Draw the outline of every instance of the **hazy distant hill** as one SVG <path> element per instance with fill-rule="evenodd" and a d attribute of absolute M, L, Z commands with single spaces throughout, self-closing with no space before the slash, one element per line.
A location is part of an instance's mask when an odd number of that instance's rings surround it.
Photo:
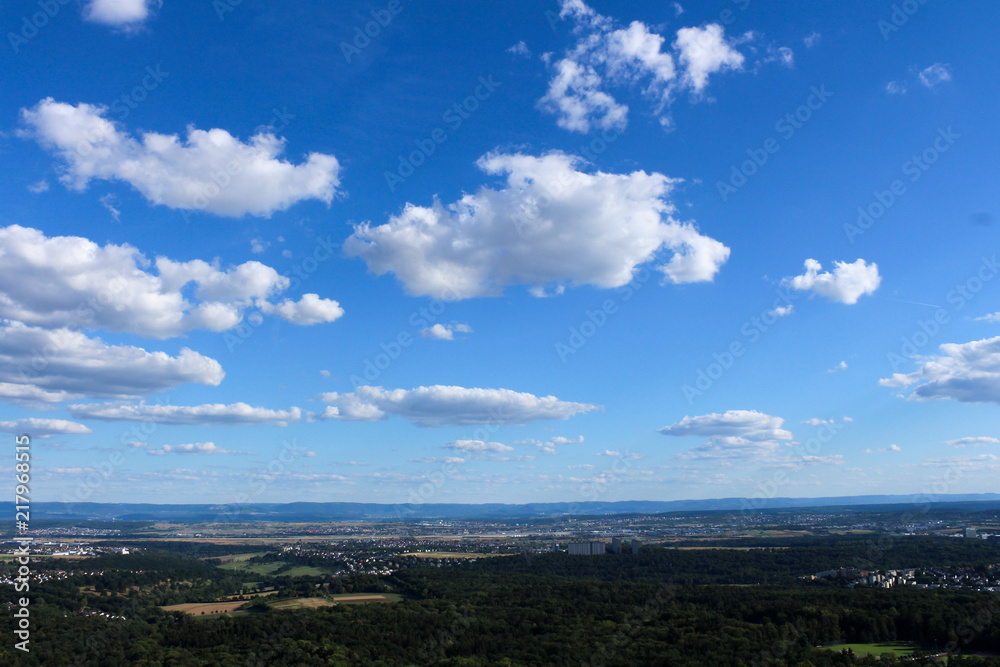
<path fill-rule="evenodd" d="M 636 514 L 742 510 L 747 508 L 776 511 L 798 508 L 813 508 L 869 510 L 880 508 L 902 510 L 907 505 L 924 505 L 928 498 L 920 496 L 869 495 L 819 498 L 774 498 L 756 506 L 746 499 L 734 498 L 700 500 L 506 504 L 387 504 L 331 502 L 264 503 L 247 505 L 202 504 L 63 503 L 59 502 L 37 502 L 32 504 L 33 519 L 153 520 L 241 522 L 260 521 L 310 522 L 342 520 L 495 519 L 540 518 L 576 515 Z M 1000 508 L 1000 494 L 955 494 L 935 496 L 934 506 L 950 509 L 983 510 Z"/>

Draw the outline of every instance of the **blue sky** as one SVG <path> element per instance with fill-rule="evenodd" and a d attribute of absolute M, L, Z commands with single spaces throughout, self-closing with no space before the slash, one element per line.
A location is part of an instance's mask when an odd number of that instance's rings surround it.
<path fill-rule="evenodd" d="M 507 502 L 992 492 L 1000 462 L 1000 337 L 996 257 L 997 43 L 991 32 L 1000 12 L 994 3 L 844 3 L 818 8 L 729 1 L 712 3 L 524 2 L 449 10 L 404 2 L 356 4 L 101 1 L 53 2 L 4 6 L 4 90 L 0 112 L 0 432 L 34 435 L 33 496 L 39 500 L 122 502 Z"/>

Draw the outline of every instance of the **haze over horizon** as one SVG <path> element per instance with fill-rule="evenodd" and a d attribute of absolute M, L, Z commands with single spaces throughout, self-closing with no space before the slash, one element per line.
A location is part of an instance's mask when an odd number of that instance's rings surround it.
<path fill-rule="evenodd" d="M 992 493 L 1000 470 L 1000 316 L 996 168 L 1000 7 L 993 3 L 924 3 L 907 15 L 888 3 L 773 8 L 747 0 L 650 5 L 574 0 L 504 3 L 502 18 L 495 7 L 463 6 L 449 14 L 401 0 L 337 8 L 313 1 L 277 6 L 251 1 L 185 4 L 95 1 L 64 5 L 32 32 L 23 7 L 5 6 L 7 86 L 0 114 L 0 433 L 32 435 L 32 497 L 36 502 L 277 503 L 287 502 L 504 503 Z M 3 448 L 0 470 L 13 476 L 13 446 Z"/>

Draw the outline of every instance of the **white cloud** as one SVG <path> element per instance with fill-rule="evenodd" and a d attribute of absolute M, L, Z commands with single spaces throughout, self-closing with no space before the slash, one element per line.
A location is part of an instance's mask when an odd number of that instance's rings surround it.
<path fill-rule="evenodd" d="M 837 365 L 830 369 L 826 371 L 829 374 L 835 373 L 842 370 L 846 370 L 848 367 L 847 361 L 840 361 Z"/>
<path fill-rule="evenodd" d="M 774 317 L 783 317 L 792 314 L 794 311 L 794 305 L 789 305 L 787 306 L 781 306 L 771 310 L 768 314 Z"/>
<path fill-rule="evenodd" d="M 51 188 L 47 180 L 43 179 L 28 185 L 27 188 L 30 192 L 34 194 L 38 194 L 46 192 Z"/>
<path fill-rule="evenodd" d="M 826 425 L 835 423 L 835 419 L 830 419 L 826 420 L 819 418 L 811 418 L 800 423 L 815 426 Z"/>
<path fill-rule="evenodd" d="M 260 304 L 261 311 L 267 314 L 276 314 L 291 323 L 302 326 L 332 322 L 341 317 L 344 313 L 338 302 L 330 299 L 320 298 L 317 294 L 307 293 L 297 302 L 287 299 L 277 305 L 266 302 Z"/>
<path fill-rule="evenodd" d="M 331 372 L 327 370 L 320 370 L 319 372 L 322 377 L 326 378 L 330 378 L 331 376 Z"/>
<path fill-rule="evenodd" d="M 822 35 L 817 32 L 813 32 L 808 36 L 803 39 L 805 46 L 810 49 L 820 42 Z"/>
<path fill-rule="evenodd" d="M 581 444 L 585 441 L 582 435 L 575 438 L 570 438 L 562 436 L 557 436 L 553 437 L 547 441 L 542 441 L 534 439 L 515 441 L 514 444 L 529 444 L 539 448 L 543 452 L 547 454 L 557 454 L 557 446 L 568 444 Z"/>
<path fill-rule="evenodd" d="M 645 455 L 636 453 L 626 452 L 622 452 L 615 450 L 605 450 L 596 454 L 600 456 L 618 458 L 624 458 L 636 460 L 645 458 Z"/>
<path fill-rule="evenodd" d="M 251 239 L 251 252 L 255 254 L 259 254 L 265 252 L 268 247 L 270 246 L 270 242 L 265 241 L 258 237 Z"/>
<path fill-rule="evenodd" d="M 703 27 L 683 28 L 677 31 L 677 38 L 673 45 L 679 52 L 678 60 L 685 68 L 685 80 L 696 93 L 700 93 L 707 85 L 709 75 L 727 69 L 741 70 L 745 57 L 734 49 L 730 43 L 726 41 L 723 27 L 717 24 L 710 24 Z"/>
<path fill-rule="evenodd" d="M 457 450 L 477 454 L 490 452 L 497 453 L 514 451 L 514 448 L 498 442 L 486 442 L 478 440 L 456 440 L 443 445 L 444 448 Z"/>
<path fill-rule="evenodd" d="M 1000 403 L 1000 336 L 961 344 L 945 344 L 940 346 L 941 354 L 937 356 L 917 357 L 921 367 L 911 374 L 896 373 L 892 377 L 880 380 L 880 385 L 890 387 L 908 387 L 916 385 L 909 398 L 917 400 L 946 399 L 974 403 L 985 402 Z"/>
<path fill-rule="evenodd" d="M 120 222 L 120 210 L 117 208 L 118 202 L 116 195 L 109 193 L 99 198 L 99 203 L 108 210 L 111 215 L 114 222 Z"/>
<path fill-rule="evenodd" d="M 311 153 L 304 163 L 296 165 L 278 158 L 284 150 L 284 140 L 268 132 L 259 132 L 246 144 L 222 129 L 200 130 L 189 125 L 184 141 L 178 136 L 147 132 L 139 140 L 105 116 L 108 108 L 81 103 L 74 106 L 47 98 L 30 109 L 22 109 L 22 120 L 26 128 L 21 134 L 35 139 L 40 145 L 56 154 L 65 167 L 59 181 L 73 190 L 84 191 L 91 180 L 124 181 L 133 186 L 151 202 L 182 210 L 199 210 L 223 216 L 239 217 L 247 214 L 267 217 L 302 200 L 317 199 L 329 204 L 338 193 L 340 164 L 333 155 Z"/>
<path fill-rule="evenodd" d="M 591 66 L 580 63 L 566 57 L 555 64 L 555 73 L 550 83 L 548 91 L 538 102 L 538 108 L 557 115 L 557 125 L 567 130 L 585 133 L 590 131 L 592 125 L 605 130 L 621 130 L 626 126 L 628 107 L 617 103 L 613 97 L 600 89 L 604 81 Z"/>
<path fill-rule="evenodd" d="M 861 295 L 875 293 L 881 282 L 877 265 L 873 263 L 869 265 L 865 260 L 859 259 L 852 263 L 836 261 L 833 274 L 829 272 L 819 273 L 823 266 L 815 259 L 807 259 L 805 263 L 806 273 L 798 276 L 784 278 L 781 284 L 802 291 L 811 291 L 832 301 L 847 304 L 855 304 Z"/>
<path fill-rule="evenodd" d="M 945 446 L 955 448 L 963 448 L 967 446 L 979 447 L 989 444 L 1000 444 L 1000 439 L 992 437 L 966 437 L 947 441 L 943 443 Z"/>
<path fill-rule="evenodd" d="M 360 386 L 351 394 L 326 393 L 321 399 L 330 405 L 320 418 L 350 421 L 374 421 L 384 419 L 391 415 L 402 416 L 418 426 L 433 427 L 452 425 L 496 424 L 520 424 L 543 420 L 562 419 L 599 409 L 596 405 L 561 401 L 553 396 L 540 397 L 507 389 L 486 389 L 436 385 L 408 390 L 387 390 L 380 387 Z"/>
<path fill-rule="evenodd" d="M 86 20 L 122 28 L 134 27 L 146 20 L 154 9 L 158 9 L 162 0 L 89 0 L 83 11 L 83 15 Z"/>
<path fill-rule="evenodd" d="M 886 84 L 885 89 L 888 94 L 893 95 L 905 94 L 908 90 L 906 84 L 902 82 L 896 81 L 891 81 Z"/>
<path fill-rule="evenodd" d="M 80 434 L 87 434 L 92 433 L 91 429 L 82 424 L 66 420 L 56 419 L 25 418 L 14 421 L 0 421 L 0 432 L 23 434 L 40 437 L 51 435 Z"/>
<path fill-rule="evenodd" d="M 731 410 L 724 413 L 715 413 L 694 417 L 687 416 L 674 424 L 659 430 L 661 434 L 672 436 L 699 436 L 707 438 L 707 442 L 677 456 L 684 460 L 723 462 L 730 465 L 740 461 L 786 467 L 821 464 L 843 464 L 843 456 L 791 455 L 787 448 L 792 444 L 792 433 L 782 428 L 784 419 L 756 411 Z M 810 420 L 806 423 L 823 424 L 822 420 Z"/>
<path fill-rule="evenodd" d="M 722 243 L 699 233 L 694 224 L 678 222 L 673 216 L 676 208 L 666 199 L 676 181 L 657 173 L 635 172 L 631 174 L 585 173 L 578 170 L 580 159 L 553 151 L 540 157 L 517 154 L 490 154 L 478 160 L 478 166 L 489 174 L 506 174 L 506 187 L 499 190 L 485 187 L 446 207 L 436 200 L 430 208 L 407 204 L 403 212 L 382 226 L 359 225 L 343 245 L 347 254 L 364 258 L 370 270 L 379 275 L 392 271 L 411 294 L 448 298 L 465 298 L 500 295 L 506 285 L 528 284 L 536 295 L 547 288 L 586 285 L 609 289 L 629 283 L 639 265 L 652 261 L 664 262 L 657 267 L 671 283 L 711 281 L 731 251 Z"/>
<path fill-rule="evenodd" d="M 0 321 L 0 397 L 27 402 L 57 402 L 82 396 L 106 398 L 129 398 L 162 392 L 184 383 L 194 383 L 217 386 L 226 375 L 217 361 L 184 347 L 176 357 L 160 352 L 150 352 L 138 347 L 122 345 L 108 345 L 101 341 L 67 329 L 46 330 L 21 323 Z"/>
<path fill-rule="evenodd" d="M 948 64 L 936 63 L 921 71 L 918 76 L 921 84 L 930 89 L 933 88 L 941 83 L 951 81 L 952 77 Z"/>
<path fill-rule="evenodd" d="M 527 57 L 531 57 L 531 51 L 523 40 L 518 42 L 518 43 L 507 49 L 507 52 L 517 56 Z"/>
<path fill-rule="evenodd" d="M 903 451 L 901 447 L 895 444 L 892 444 L 887 447 L 879 450 L 881 452 L 898 452 Z"/>
<path fill-rule="evenodd" d="M 43 407 L 47 404 L 59 403 L 77 397 L 78 395 L 59 390 L 55 391 L 49 391 L 31 384 L 0 382 L 0 400 L 28 407 Z"/>
<path fill-rule="evenodd" d="M 245 309 L 253 304 L 299 324 L 334 320 L 342 314 L 335 302 L 307 295 L 298 303 L 271 304 L 268 299 L 288 289 L 291 280 L 267 265 L 254 261 L 227 268 L 200 260 L 177 262 L 161 256 L 153 262 L 129 244 L 100 246 L 87 239 L 73 236 L 47 237 L 37 229 L 15 225 L 0 228 L 0 316 L 47 328 L 100 328 L 152 338 L 170 338 L 198 328 L 221 332 L 239 325 Z"/>
<path fill-rule="evenodd" d="M 989 314 L 975 318 L 976 321 L 1000 322 L 1000 312 L 996 313 Z"/>
<path fill-rule="evenodd" d="M 548 90 L 537 106 L 542 110 L 556 115 L 558 125 L 570 131 L 587 132 L 596 127 L 605 130 L 622 130 L 627 124 L 628 106 L 619 103 L 606 89 L 610 86 L 629 88 L 640 86 L 643 94 L 652 104 L 652 112 L 665 128 L 671 124 L 667 109 L 677 91 L 687 88 L 699 95 L 707 85 L 709 75 L 728 69 L 737 70 L 743 68 L 744 56 L 735 49 L 735 43 L 726 39 L 722 26 L 718 24 L 679 29 L 671 48 L 664 48 L 668 38 L 654 32 L 644 23 L 635 20 L 625 28 L 617 28 L 615 21 L 596 12 L 580 0 L 562 0 L 560 16 L 571 21 L 576 40 L 563 56 L 555 61 Z M 678 16 L 684 11 L 679 5 L 674 4 Z M 782 52 L 778 61 L 788 57 Z"/>
<path fill-rule="evenodd" d="M 144 403 L 134 404 L 121 404 L 105 403 L 97 404 L 69 405 L 69 411 L 74 418 L 108 421 L 140 421 L 150 423 L 170 425 L 226 426 L 241 425 L 273 425 L 283 427 L 300 419 L 301 409 L 294 407 L 288 410 L 273 410 L 251 406 L 244 403 L 237 403 L 229 405 L 219 404 L 210 404 L 193 406 L 148 405 Z"/>
<path fill-rule="evenodd" d="M 678 16 L 683 15 L 684 11 L 683 7 L 677 2 L 673 2 L 671 5 L 675 12 L 675 15 Z"/>
<path fill-rule="evenodd" d="M 437 323 L 430 327 L 421 330 L 420 334 L 424 338 L 435 340 L 454 340 L 454 333 L 471 333 L 472 329 L 469 325 L 459 323 L 447 324 Z"/>
<path fill-rule="evenodd" d="M 164 445 L 159 448 L 145 448 L 148 454 L 153 455 L 177 454 L 184 455 L 200 455 L 217 454 L 240 455 L 254 454 L 254 452 L 249 452 L 232 450 L 228 450 L 218 446 L 211 442 L 197 443 L 174 445 Z"/>
<path fill-rule="evenodd" d="M 686 416 L 681 420 L 670 426 L 659 429 L 660 434 L 674 436 L 687 436 L 691 435 L 712 437 L 725 436 L 736 436 L 750 440 L 790 440 L 793 434 L 781 428 L 784 419 L 753 410 L 731 410 L 724 413 L 715 413 L 694 417 Z"/>
<path fill-rule="evenodd" d="M 465 459 L 460 457 L 421 457 L 423 458 L 409 459 L 410 462 L 430 464 L 451 464 L 456 465 L 465 463 Z"/>
<path fill-rule="evenodd" d="M 978 471 L 991 470 L 995 470 L 999 467 L 994 463 L 1000 461 L 1000 457 L 992 454 L 984 454 L 975 456 L 929 459 L 921 465 L 940 469 L 945 467 L 952 468 L 974 468 Z"/>

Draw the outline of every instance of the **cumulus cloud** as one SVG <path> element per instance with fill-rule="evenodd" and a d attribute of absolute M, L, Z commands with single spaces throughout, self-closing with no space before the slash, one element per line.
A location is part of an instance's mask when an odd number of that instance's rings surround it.
<path fill-rule="evenodd" d="M 38 194 L 46 192 L 51 188 L 47 180 L 43 179 L 28 185 L 27 188 L 30 192 L 34 194 Z"/>
<path fill-rule="evenodd" d="M 13 421 L 0 421 L 0 432 L 14 433 L 19 435 L 24 434 L 40 437 L 52 435 L 81 434 L 93 433 L 87 426 L 67 420 L 55 419 L 26 418 Z"/>
<path fill-rule="evenodd" d="M 0 322 L 0 397 L 16 401 L 54 403 L 82 396 L 105 398 L 131 398 L 165 391 L 185 383 L 217 386 L 225 376 L 222 366 L 215 360 L 184 347 L 177 356 L 126 345 L 109 345 L 96 338 L 89 338 L 81 333 L 65 329 L 47 330 L 17 322 Z"/>
<path fill-rule="evenodd" d="M 486 442 L 478 440 L 456 440 L 443 445 L 444 448 L 457 450 L 472 453 L 485 453 L 490 452 L 497 453 L 514 451 L 514 448 L 498 442 Z"/>
<path fill-rule="evenodd" d="M 520 154 L 490 154 L 478 160 L 478 166 L 489 174 L 506 174 L 506 186 L 501 189 L 484 187 L 446 207 L 437 200 L 429 207 L 407 204 L 403 212 L 381 226 L 359 225 L 343 245 L 347 254 L 365 259 L 369 269 L 378 275 L 393 272 L 411 295 L 454 299 L 500 295 L 506 285 L 531 285 L 533 294 L 542 295 L 547 288 L 557 292 L 566 286 L 590 285 L 609 289 L 630 283 L 639 265 L 655 260 L 667 280 L 674 283 L 710 281 L 729 257 L 730 249 L 715 239 L 702 235 L 692 223 L 677 221 L 672 215 L 677 211 L 667 198 L 675 181 L 661 174 L 638 171 L 631 174 L 585 173 L 578 170 L 581 160 L 556 151 L 539 157 Z"/>
<path fill-rule="evenodd" d="M 836 365 L 832 368 L 825 371 L 829 374 L 835 373 L 842 370 L 846 370 L 848 367 L 847 361 L 841 361 Z"/>
<path fill-rule="evenodd" d="M 454 333 L 471 333 L 472 329 L 469 325 L 458 323 L 447 324 L 437 323 L 430 327 L 421 330 L 420 334 L 424 338 L 435 340 L 454 340 Z"/>
<path fill-rule="evenodd" d="M 898 452 L 902 451 L 902 448 L 896 444 L 892 444 L 887 447 L 879 450 L 879 451 L 884 453 L 887 452 Z"/>
<path fill-rule="evenodd" d="M 550 454 L 557 454 L 557 446 L 568 444 L 581 444 L 585 441 L 583 435 L 572 438 L 561 436 L 556 436 L 551 438 L 547 441 L 543 441 L 534 439 L 515 441 L 514 444 L 528 444 L 539 448 L 543 453 Z"/>
<path fill-rule="evenodd" d="M 85 404 L 69 405 L 69 411 L 74 418 L 107 421 L 138 421 L 158 424 L 173 425 L 224 426 L 249 425 L 271 425 L 284 427 L 301 419 L 301 410 L 296 407 L 285 410 L 273 410 L 251 406 L 245 403 L 226 404 L 209 404 L 194 406 L 151 405 L 143 402 L 136 404 L 107 403 L 99 404 Z"/>
<path fill-rule="evenodd" d="M 539 397 L 529 393 L 516 392 L 508 389 L 486 389 L 436 385 L 408 390 L 399 389 L 387 390 L 381 387 L 359 386 L 355 392 L 345 394 L 331 393 L 323 394 L 322 400 L 329 405 L 320 418 L 348 421 L 374 421 L 384 419 L 391 415 L 401 416 L 420 427 L 435 427 L 451 425 L 498 424 L 520 424 L 543 420 L 562 419 L 599 409 L 596 405 L 561 401 L 553 396 Z"/>
<path fill-rule="evenodd" d="M 820 273 L 822 265 L 814 259 L 807 259 L 805 263 L 806 273 L 798 276 L 784 278 L 781 285 L 802 291 L 811 291 L 832 301 L 847 304 L 855 304 L 862 295 L 875 293 L 881 282 L 876 263 L 868 264 L 863 258 L 851 263 L 837 261 L 833 272 Z"/>
<path fill-rule="evenodd" d="M 659 429 L 660 434 L 672 436 L 704 436 L 711 437 L 734 436 L 756 441 L 773 440 L 789 440 L 793 437 L 790 432 L 781 428 L 784 419 L 753 410 L 731 410 L 724 413 L 715 413 L 694 417 L 686 416 L 675 424 Z"/>
<path fill-rule="evenodd" d="M 946 399 L 972 403 L 989 402 L 1000 404 L 1000 336 L 961 344 L 945 344 L 940 346 L 940 356 L 917 357 L 920 367 L 917 371 L 907 374 L 896 373 L 890 378 L 880 379 L 880 385 L 890 387 L 913 387 L 913 391 L 909 398 L 917 400 Z"/>
<path fill-rule="evenodd" d="M 511 47 L 507 49 L 507 52 L 517 56 L 526 57 L 531 57 L 531 51 L 525 42 L 522 40 L 517 43 Z"/>
<path fill-rule="evenodd" d="M 736 50 L 736 43 L 726 38 L 722 25 L 716 24 L 678 29 L 669 49 L 665 46 L 669 38 L 655 32 L 642 22 L 633 20 L 627 27 L 618 27 L 615 21 L 596 12 L 580 0 L 562 0 L 560 16 L 571 21 L 576 39 L 572 46 L 551 65 L 553 71 L 547 92 L 538 102 L 539 109 L 555 115 L 557 124 L 567 130 L 586 133 L 595 128 L 618 131 L 626 126 L 629 107 L 617 101 L 607 89 L 639 87 L 662 125 L 671 125 L 667 109 L 677 92 L 686 89 L 698 95 L 706 88 L 710 75 L 726 70 L 742 70 L 744 56 Z"/>
<path fill-rule="evenodd" d="M 343 314 L 336 302 L 306 294 L 299 302 L 270 303 L 269 299 L 287 290 L 292 281 L 272 268 L 254 260 L 228 268 L 201 260 L 178 262 L 162 256 L 152 261 L 129 244 L 101 246 L 85 238 L 73 236 L 48 236 L 36 229 L 14 225 L 0 229 L 0 316 L 46 328 L 98 328 L 162 339 L 199 329 L 221 332 L 237 326 L 246 308 L 255 305 L 300 325 L 331 321 Z"/>
<path fill-rule="evenodd" d="M 122 181 L 134 186 L 149 202 L 183 210 L 197 210 L 224 216 L 239 217 L 247 214 L 266 217 L 304 200 L 317 199 L 329 204 L 338 193 L 340 164 L 333 155 L 310 153 L 305 162 L 296 165 L 280 158 L 285 141 L 269 132 L 259 132 L 246 144 L 222 129 L 200 130 L 189 125 L 186 138 L 147 131 L 138 139 L 117 123 L 106 118 L 108 108 L 82 103 L 75 106 L 46 98 L 30 109 L 22 109 L 23 136 L 35 139 L 42 147 L 54 153 L 62 163 L 61 182 L 70 189 L 83 192 L 92 180 Z"/>
<path fill-rule="evenodd" d="M 121 28 L 130 28 L 135 27 L 147 20 L 152 12 L 160 7 L 161 0 L 89 0 L 82 11 L 85 20 Z"/>
<path fill-rule="evenodd" d="M 783 317 L 792 314 L 794 311 L 794 305 L 789 305 L 787 306 L 781 306 L 777 307 L 767 313 L 773 317 Z"/>
<path fill-rule="evenodd" d="M 990 444 L 1000 444 L 1000 439 L 992 437 L 966 437 L 947 441 L 943 443 L 945 446 L 955 448 L 963 448 L 967 446 L 978 447 Z"/>
<path fill-rule="evenodd" d="M 724 37 L 724 29 L 719 24 L 710 24 L 701 28 L 683 28 L 677 31 L 677 38 L 673 46 L 679 53 L 678 59 L 685 69 L 685 79 L 695 92 L 701 92 L 707 85 L 709 75 L 728 69 L 741 69 L 745 58 Z"/>
<path fill-rule="evenodd" d="M 948 65 L 943 63 L 936 63 L 921 71 L 918 76 L 921 84 L 930 89 L 942 83 L 950 81 L 952 77 L 950 69 Z"/>
<path fill-rule="evenodd" d="M 287 299 L 277 304 L 266 302 L 260 304 L 261 311 L 268 314 L 276 314 L 292 324 L 301 325 L 309 325 L 332 322 L 341 317 L 344 313 L 338 302 L 330 299 L 320 298 L 317 294 L 307 293 L 297 302 Z"/>
<path fill-rule="evenodd" d="M 693 417 L 687 416 L 674 424 L 660 429 L 659 433 L 670 436 L 700 436 L 708 439 L 705 443 L 677 456 L 681 459 L 695 461 L 710 461 L 732 465 L 740 461 L 786 467 L 820 464 L 843 464 L 843 456 L 791 455 L 787 448 L 792 444 L 792 433 L 782 428 L 784 419 L 756 411 L 731 410 L 724 413 L 715 413 Z M 814 420 L 818 423 L 825 423 L 820 420 Z"/>

